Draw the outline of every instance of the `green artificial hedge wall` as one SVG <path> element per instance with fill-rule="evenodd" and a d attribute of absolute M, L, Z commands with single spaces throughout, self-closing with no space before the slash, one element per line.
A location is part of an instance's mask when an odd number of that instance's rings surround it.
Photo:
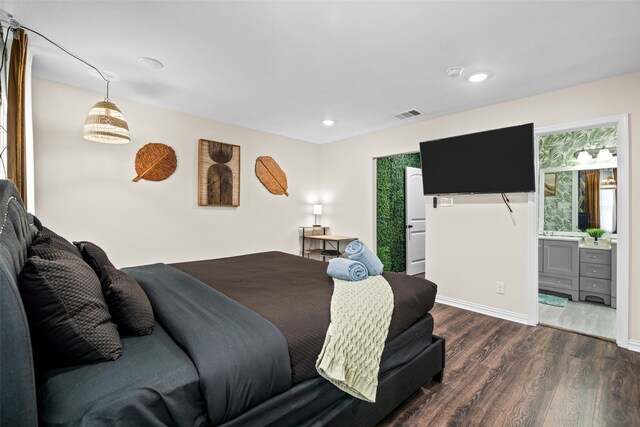
<path fill-rule="evenodd" d="M 406 264 L 405 202 L 405 167 L 421 167 L 420 154 L 418 153 L 391 156 L 377 159 L 377 194 L 376 198 L 377 208 L 377 254 L 383 263 L 385 271 L 405 272 Z"/>

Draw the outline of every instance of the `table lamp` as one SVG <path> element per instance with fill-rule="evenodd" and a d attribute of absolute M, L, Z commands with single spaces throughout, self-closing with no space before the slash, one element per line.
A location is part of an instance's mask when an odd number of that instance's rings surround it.
<path fill-rule="evenodd" d="M 319 227 L 322 225 L 320 225 L 318 220 L 318 216 L 322 215 L 322 205 L 320 204 L 314 204 L 313 207 L 313 213 L 315 216 L 315 222 L 314 227 Z"/>

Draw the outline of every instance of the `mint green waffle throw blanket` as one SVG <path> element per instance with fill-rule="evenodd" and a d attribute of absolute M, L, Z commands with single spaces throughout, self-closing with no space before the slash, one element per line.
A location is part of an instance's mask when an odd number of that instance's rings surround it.
<path fill-rule="evenodd" d="M 346 281 L 334 278 L 334 290 L 331 303 L 331 322 L 326 335 L 323 347 L 316 363 L 318 373 L 346 393 L 369 402 L 375 402 L 376 396 L 381 355 L 383 351 L 393 310 L 393 295 L 390 284 L 379 274 L 360 281 Z"/>

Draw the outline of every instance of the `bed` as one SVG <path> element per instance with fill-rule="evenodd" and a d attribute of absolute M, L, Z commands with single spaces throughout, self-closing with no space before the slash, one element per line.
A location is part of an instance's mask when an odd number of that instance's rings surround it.
<path fill-rule="evenodd" d="M 123 356 L 111 362 L 36 370 L 25 311 L 18 290 L 17 276 L 26 258 L 26 250 L 37 230 L 37 219 L 26 213 L 12 183 L 0 180 L 2 228 L 0 232 L 1 400 L 0 424 L 16 426 L 55 425 L 211 425 L 240 426 L 375 425 L 430 379 L 441 380 L 444 367 L 444 339 L 433 335 L 433 319 L 429 313 L 435 300 L 436 286 L 427 280 L 394 273 L 383 273 L 394 293 L 395 305 L 381 364 L 376 403 L 367 403 L 344 393 L 316 373 L 315 366 L 330 320 L 329 311 L 333 282 L 326 274 L 326 264 L 279 252 L 269 252 L 229 258 L 173 264 L 155 264 L 122 269 L 139 282 L 152 304 L 156 323 L 153 334 L 140 337 L 122 337 Z"/>

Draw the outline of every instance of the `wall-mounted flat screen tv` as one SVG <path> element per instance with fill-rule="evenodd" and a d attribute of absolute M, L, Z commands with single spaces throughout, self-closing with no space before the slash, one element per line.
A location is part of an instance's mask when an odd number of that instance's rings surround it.
<path fill-rule="evenodd" d="M 422 168 L 424 195 L 457 194 L 533 192 L 535 188 L 534 133 L 533 123 L 440 139 L 420 143 Z"/>

